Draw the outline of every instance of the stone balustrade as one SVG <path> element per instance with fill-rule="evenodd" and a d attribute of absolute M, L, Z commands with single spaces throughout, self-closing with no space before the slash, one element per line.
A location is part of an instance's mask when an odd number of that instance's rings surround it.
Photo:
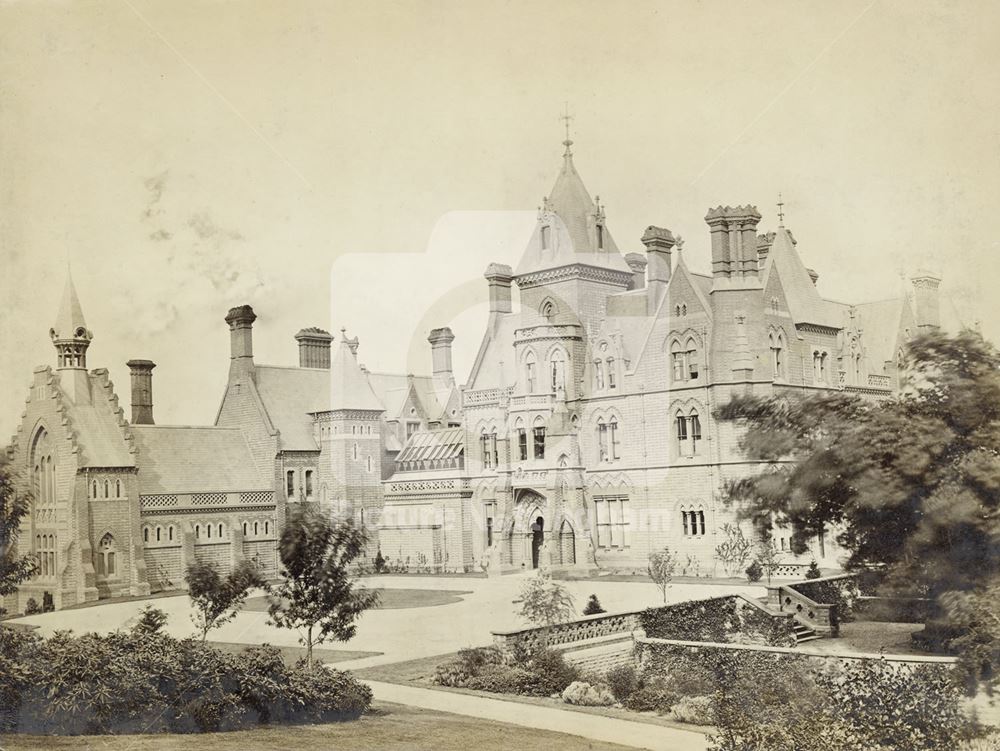
<path fill-rule="evenodd" d="M 639 627 L 639 611 L 620 613 L 606 613 L 583 617 L 569 622 L 557 624 L 547 628 L 534 627 L 507 631 L 492 631 L 494 644 L 498 649 L 510 653 L 519 647 L 531 650 L 543 646 L 555 647 L 604 637 L 614 634 L 630 634 Z"/>
<path fill-rule="evenodd" d="M 141 513 L 172 512 L 181 510 L 214 509 L 261 507 L 274 507 L 274 491 L 246 491 L 241 492 L 188 493 L 140 495 L 139 502 Z"/>

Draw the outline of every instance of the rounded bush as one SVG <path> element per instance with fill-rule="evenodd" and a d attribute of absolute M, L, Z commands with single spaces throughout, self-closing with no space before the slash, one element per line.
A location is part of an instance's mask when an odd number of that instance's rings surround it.
<path fill-rule="evenodd" d="M 584 706 L 609 706 L 615 703 L 615 699 L 609 688 L 602 686 L 597 686 L 581 681 L 574 681 L 562 691 L 561 695 L 564 702 L 575 705 Z"/>

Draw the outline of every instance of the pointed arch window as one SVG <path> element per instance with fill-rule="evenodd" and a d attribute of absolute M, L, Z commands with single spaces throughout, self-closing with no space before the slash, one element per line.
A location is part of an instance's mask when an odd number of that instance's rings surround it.
<path fill-rule="evenodd" d="M 609 389 L 616 389 L 615 358 L 607 358 L 607 380 Z"/>
<path fill-rule="evenodd" d="M 782 332 L 771 332 L 769 335 L 769 343 L 771 352 L 773 377 L 776 379 L 782 379 L 785 377 L 784 366 L 784 340 Z"/>
<path fill-rule="evenodd" d="M 526 461 L 528 458 L 528 453 L 527 434 L 523 420 L 521 418 L 517 418 L 515 425 L 515 433 L 517 441 L 518 451 L 518 457 L 519 461 Z"/>
<path fill-rule="evenodd" d="M 168 541 L 173 541 L 174 539 L 174 529 L 173 525 L 169 525 L 167 529 L 168 535 Z"/>
<path fill-rule="evenodd" d="M 92 498 L 98 498 L 98 485 L 96 480 L 95 479 L 92 483 Z"/>
<path fill-rule="evenodd" d="M 121 498 L 121 482 L 120 480 L 116 480 L 115 485 L 115 497 L 117 498 Z"/>
<path fill-rule="evenodd" d="M 699 374 L 698 351 L 697 344 L 693 338 L 688 338 L 686 346 L 686 354 L 688 374 L 689 379 L 694 380 L 698 378 Z"/>
<path fill-rule="evenodd" d="M 525 385 L 527 393 L 534 393 L 536 384 L 536 359 L 534 353 L 529 350 L 525 357 Z"/>
<path fill-rule="evenodd" d="M 545 453 L 545 427 L 544 422 L 541 417 L 536 417 L 533 427 L 533 454 L 535 459 L 544 459 Z"/>
<path fill-rule="evenodd" d="M 96 557 L 97 576 L 111 577 L 116 575 L 117 571 L 116 552 L 117 554 L 116 544 L 113 535 L 109 532 L 104 535 L 99 542 Z"/>
<path fill-rule="evenodd" d="M 286 498 L 290 500 L 294 498 L 295 474 L 294 470 L 286 470 Z"/>
<path fill-rule="evenodd" d="M 150 531 L 148 527 L 144 527 L 143 530 L 143 539 L 144 543 L 148 543 L 150 538 L 149 531 Z"/>
<path fill-rule="evenodd" d="M 561 350 L 557 349 L 552 354 L 550 358 L 550 382 L 552 392 L 558 392 L 560 389 L 565 390 L 565 356 Z"/>
<path fill-rule="evenodd" d="M 543 225 L 540 230 L 541 240 L 541 244 L 542 250 L 548 250 L 551 246 L 551 228 L 547 225 Z"/>
<path fill-rule="evenodd" d="M 706 529 L 705 514 L 704 509 L 681 509 L 682 516 L 683 534 L 689 537 L 706 535 Z"/>
<path fill-rule="evenodd" d="M 488 434 L 484 428 L 480 438 L 482 461 L 484 468 L 489 469 L 493 469 L 497 467 L 498 463 L 497 437 L 495 431 Z"/>
<path fill-rule="evenodd" d="M 604 250 L 604 228 L 602 224 L 597 224 L 596 228 L 597 250 Z"/>
<path fill-rule="evenodd" d="M 554 304 L 551 300 L 547 300 L 542 305 L 540 309 L 541 316 L 548 322 L 551 323 L 554 321 L 556 313 L 556 308 Z"/>
<path fill-rule="evenodd" d="M 305 495 L 310 498 L 313 496 L 313 470 L 305 470 Z"/>
<path fill-rule="evenodd" d="M 603 419 L 599 419 L 597 424 L 599 455 L 599 460 L 603 462 L 609 462 L 614 461 L 620 458 L 619 453 L 618 424 L 615 416 L 611 416 L 606 423 Z"/>
<path fill-rule="evenodd" d="M 604 362 L 600 359 L 594 360 L 594 368 L 595 390 L 603 390 L 605 381 L 604 376 Z"/>
<path fill-rule="evenodd" d="M 699 453 L 702 439 L 702 430 L 699 411 L 693 408 L 688 414 L 677 412 L 675 416 L 677 448 L 678 455 L 684 457 L 692 457 Z"/>
<path fill-rule="evenodd" d="M 685 361 L 686 356 L 679 342 L 675 340 L 671 343 L 670 348 L 673 381 L 681 381 L 685 379 L 686 365 Z"/>

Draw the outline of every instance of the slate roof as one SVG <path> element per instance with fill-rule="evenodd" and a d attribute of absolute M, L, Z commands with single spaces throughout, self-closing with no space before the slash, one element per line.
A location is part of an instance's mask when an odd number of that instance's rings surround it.
<path fill-rule="evenodd" d="M 68 400 L 64 401 L 71 427 L 80 450 L 80 467 L 135 467 L 134 457 L 130 452 L 117 414 L 112 411 L 109 401 L 101 397 L 104 391 L 104 376 L 89 374 L 91 393 L 94 397 L 92 404 L 74 404 Z"/>
<path fill-rule="evenodd" d="M 75 337 L 75 332 L 82 327 L 85 331 L 87 327 L 78 297 L 71 275 L 67 274 L 67 278 L 56 321 L 53 329 L 57 337 L 66 339 Z"/>
<path fill-rule="evenodd" d="M 516 378 L 514 356 L 514 331 L 520 324 L 519 313 L 496 315 L 486 333 L 467 385 L 467 389 L 476 390 L 512 386 Z"/>
<path fill-rule="evenodd" d="M 886 361 L 895 361 L 906 300 L 901 297 L 897 298 L 858 304 L 856 308 L 859 326 L 862 330 L 862 340 L 867 357 L 870 372 L 881 373 Z"/>
<path fill-rule="evenodd" d="M 778 228 L 764 265 L 762 280 L 765 290 L 771 274 L 778 273 L 785 295 L 791 316 L 795 323 L 808 323 L 832 327 L 840 327 L 842 323 L 841 313 L 837 305 L 823 299 L 819 293 L 800 257 L 790 232 L 784 228 Z"/>
<path fill-rule="evenodd" d="M 571 152 L 567 148 L 562 167 L 547 201 L 548 212 L 543 214 L 515 272 L 519 276 L 542 270 L 556 268 L 573 264 L 582 264 L 619 271 L 630 274 L 631 270 L 619 251 L 607 227 L 603 224 L 603 248 L 597 248 L 590 227 L 598 212 L 598 208 L 583 183 L 574 165 Z M 541 227 L 546 218 L 554 215 L 560 220 L 551 224 L 555 232 L 550 241 L 551 246 L 549 250 L 542 249 Z"/>
<path fill-rule="evenodd" d="M 313 419 L 309 413 L 330 410 L 330 370 L 324 369 L 268 366 L 256 366 L 256 381 L 261 400 L 274 426 L 280 433 L 280 448 L 284 450 L 319 450 L 313 435 Z"/>
<path fill-rule="evenodd" d="M 164 494 L 194 492 L 224 492 L 272 490 L 272 484 L 259 475 L 241 430 L 237 428 L 136 425 L 131 427 L 137 451 L 138 481 L 140 494 Z"/>

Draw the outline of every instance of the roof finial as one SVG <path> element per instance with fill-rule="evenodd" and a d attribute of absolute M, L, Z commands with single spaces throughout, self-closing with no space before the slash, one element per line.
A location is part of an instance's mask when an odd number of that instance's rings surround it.
<path fill-rule="evenodd" d="M 564 121 L 565 127 L 565 140 L 562 142 L 565 147 L 564 156 L 573 156 L 570 148 L 573 144 L 573 142 L 570 138 L 570 122 L 574 117 L 569 113 L 568 102 L 566 102 L 564 112 L 564 114 L 559 118 Z"/>
<path fill-rule="evenodd" d="M 779 192 L 777 205 L 778 209 L 779 228 L 784 228 L 783 220 L 784 216 L 783 208 L 784 204 L 783 202 L 781 193 Z"/>

